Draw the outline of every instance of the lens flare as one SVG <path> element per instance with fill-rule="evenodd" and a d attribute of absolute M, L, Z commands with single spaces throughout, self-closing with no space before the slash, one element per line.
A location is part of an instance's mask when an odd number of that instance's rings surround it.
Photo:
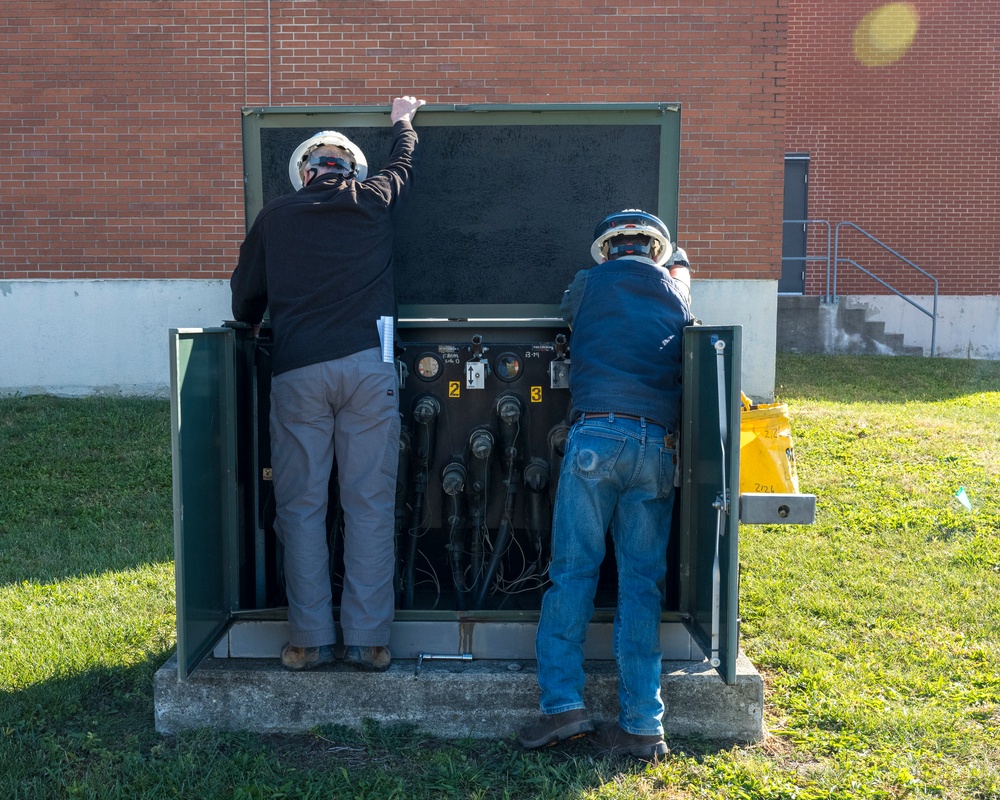
<path fill-rule="evenodd" d="M 855 29 L 853 40 L 854 53 L 859 62 L 866 66 L 886 66 L 894 63 L 907 52 L 914 40 L 919 26 L 918 12 L 912 3 L 904 2 L 891 2 L 874 9 L 866 14 Z"/>

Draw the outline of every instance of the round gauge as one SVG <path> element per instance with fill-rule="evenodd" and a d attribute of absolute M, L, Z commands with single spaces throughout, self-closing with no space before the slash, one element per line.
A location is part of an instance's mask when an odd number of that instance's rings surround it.
<path fill-rule="evenodd" d="M 512 353 L 503 353 L 497 357 L 494 366 L 495 373 L 500 380 L 507 382 L 513 381 L 519 377 L 522 370 L 522 361 L 518 356 Z"/>
<path fill-rule="evenodd" d="M 440 375 L 442 368 L 442 363 L 441 359 L 437 354 L 431 353 L 424 353 L 418 357 L 415 367 L 417 376 L 423 380 L 427 381 L 431 381 L 435 379 Z"/>

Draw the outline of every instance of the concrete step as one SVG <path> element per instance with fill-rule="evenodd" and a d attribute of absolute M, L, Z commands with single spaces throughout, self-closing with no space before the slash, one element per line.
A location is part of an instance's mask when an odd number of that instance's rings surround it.
<path fill-rule="evenodd" d="M 841 302 L 826 303 L 818 296 L 779 295 L 777 305 L 777 352 L 840 354 L 923 355 L 923 348 L 906 345 L 902 334 L 885 332 L 885 322 L 868 319 L 864 308 L 849 307 L 848 298 L 841 298 Z"/>
<path fill-rule="evenodd" d="M 300 733 L 322 725 L 342 725 L 357 730 L 366 718 L 385 725 L 408 723 L 441 738 L 507 738 L 538 714 L 537 663 L 531 660 L 423 661 L 418 672 L 416 659 L 395 659 L 386 673 L 362 673 L 340 662 L 300 674 L 283 670 L 277 659 L 227 658 L 209 657 L 193 674 L 181 681 L 175 654 L 154 675 L 155 730 L 166 735 L 199 728 L 233 731 Z M 666 709 L 663 721 L 667 737 L 697 737 L 738 742 L 756 742 L 763 737 L 763 680 L 742 651 L 738 657 L 736 682 L 726 685 L 707 661 L 664 661 L 661 676 L 662 695 Z M 612 721 L 618 717 L 617 675 L 613 661 L 587 661 L 585 700 L 595 721 Z"/>

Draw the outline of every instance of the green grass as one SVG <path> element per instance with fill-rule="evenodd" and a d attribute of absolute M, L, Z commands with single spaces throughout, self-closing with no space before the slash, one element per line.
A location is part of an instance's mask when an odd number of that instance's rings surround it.
<path fill-rule="evenodd" d="M 584 743 L 541 753 L 524 753 L 511 741 L 443 741 L 408 727 L 323 728 L 298 736 L 196 732 L 162 738 L 153 730 L 152 675 L 173 649 L 173 593 L 168 405 L 156 400 L 21 398 L 0 400 L 0 450 L 4 465 L 0 509 L 0 795 L 15 798 L 683 798 L 759 798 L 766 800 L 933 798 L 1000 800 L 1000 363 L 915 358 L 778 356 L 777 393 L 791 407 L 800 489 L 817 495 L 817 521 L 812 526 L 742 526 L 741 644 L 765 678 L 767 738 L 754 746 L 726 746 L 700 741 L 671 741 L 672 755 L 657 765 L 593 758 Z M 964 486 L 974 508 L 967 511 L 954 496 Z"/>

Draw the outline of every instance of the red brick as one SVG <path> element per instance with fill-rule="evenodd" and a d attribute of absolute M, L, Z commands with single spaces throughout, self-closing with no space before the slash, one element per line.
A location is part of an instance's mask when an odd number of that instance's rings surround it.
<path fill-rule="evenodd" d="M 448 0 L 438 3 L 397 2 L 380 4 L 376 18 L 368 2 L 246 3 L 242 0 L 191 3 L 180 0 L 137 0 L 123 16 L 111 0 L 83 4 L 61 0 L 25 0 L 0 25 L 6 46 L 0 61 L 11 79 L 0 134 L 2 165 L 0 203 L 15 212 L 0 215 L 0 233 L 6 246 L 2 277 L 228 277 L 243 233 L 242 180 L 217 174 L 221 143 L 239 147 L 240 109 L 248 105 L 383 104 L 393 92 L 411 91 L 435 103 L 478 103 L 677 101 L 683 103 L 679 239 L 697 256 L 699 278 L 773 276 L 780 273 L 781 153 L 785 146 L 785 98 L 785 24 L 794 24 L 796 0 L 758 0 L 689 4 L 636 3 L 612 6 L 590 0 Z M 40 186 L 38 175 L 53 168 L 44 160 L 56 149 L 74 163 Z M 138 151 L 154 152 L 162 169 L 153 172 L 135 157 Z"/>

